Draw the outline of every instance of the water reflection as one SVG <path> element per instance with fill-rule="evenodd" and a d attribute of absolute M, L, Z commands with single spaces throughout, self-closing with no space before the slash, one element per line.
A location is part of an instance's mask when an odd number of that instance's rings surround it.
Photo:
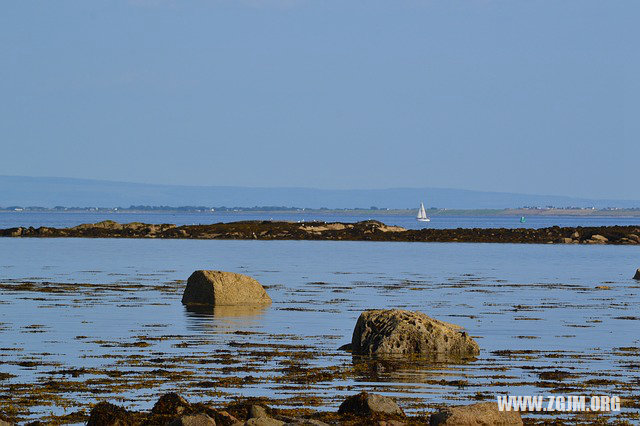
<path fill-rule="evenodd" d="M 462 359 L 450 359 L 445 361 L 427 357 L 414 356 L 410 357 L 402 356 L 395 356 L 373 357 L 358 355 L 352 355 L 352 363 L 357 374 L 355 381 L 395 381 L 400 382 L 427 383 L 458 375 L 468 369 L 478 358 Z"/>
<path fill-rule="evenodd" d="M 251 328 L 261 323 L 261 319 L 270 306 L 261 305 L 236 305 L 222 306 L 200 305 L 185 305 L 185 314 L 187 321 L 187 326 L 190 330 L 217 329 L 223 329 L 229 331 L 241 330 L 247 328 Z"/>

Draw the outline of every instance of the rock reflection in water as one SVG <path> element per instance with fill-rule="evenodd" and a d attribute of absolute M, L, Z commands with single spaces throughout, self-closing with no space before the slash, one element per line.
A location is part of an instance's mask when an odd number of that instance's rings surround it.
<path fill-rule="evenodd" d="M 355 382 L 364 382 L 378 381 L 383 382 L 418 383 L 435 383 L 448 382 L 447 378 L 455 376 L 459 379 L 476 359 L 463 359 L 453 362 L 445 362 L 426 357 L 408 357 L 396 356 L 374 357 L 352 355 L 352 363 L 356 373 Z M 450 384 L 455 384 L 462 380 L 453 380 Z"/>
<path fill-rule="evenodd" d="M 256 325 L 264 314 L 269 308 L 268 306 L 252 305 L 230 305 L 226 306 L 222 305 L 217 306 L 205 305 L 185 305 L 185 311 L 187 322 L 187 327 L 192 330 L 212 329 L 224 329 L 232 331 L 236 329 L 240 330 L 247 326 Z"/>

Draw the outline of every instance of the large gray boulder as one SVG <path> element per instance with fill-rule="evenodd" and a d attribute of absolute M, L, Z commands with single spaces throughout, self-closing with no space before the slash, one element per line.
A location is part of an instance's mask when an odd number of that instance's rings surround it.
<path fill-rule="evenodd" d="M 457 326 L 428 317 L 425 313 L 394 309 L 392 310 L 368 310 L 361 314 L 354 329 L 352 340 L 352 353 L 363 355 L 418 355 L 445 361 L 454 361 L 473 358 L 479 354 L 479 347 L 477 343 Z"/>
<path fill-rule="evenodd" d="M 449 407 L 442 410 L 430 416 L 430 426 L 522 426 L 523 422 L 519 413 L 515 411 L 499 411 L 497 403 L 493 402 L 486 402 L 468 405 Z"/>
<path fill-rule="evenodd" d="M 350 414 L 360 416 L 370 416 L 376 414 L 381 414 L 399 416 L 404 416 L 404 412 L 393 399 L 382 395 L 368 393 L 364 391 L 360 393 L 349 397 L 339 406 L 339 414 Z"/>
<path fill-rule="evenodd" d="M 271 304 L 272 300 L 259 282 L 252 278 L 245 275 L 228 272 L 208 270 L 197 270 L 188 279 L 186 288 L 183 295 L 182 303 L 188 305 L 266 305 Z"/>

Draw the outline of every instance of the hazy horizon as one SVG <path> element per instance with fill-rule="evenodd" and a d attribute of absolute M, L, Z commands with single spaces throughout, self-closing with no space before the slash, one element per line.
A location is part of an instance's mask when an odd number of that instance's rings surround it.
<path fill-rule="evenodd" d="M 63 2 L 28 1 L 6 3 L 0 18 L 4 62 L 0 90 L 7 101 L 0 106 L 1 170 L 2 175 L 54 176 L 158 184 L 259 187 L 367 188 L 432 187 L 529 194 L 570 195 L 581 198 L 640 199 L 636 176 L 640 129 L 636 116 L 640 106 L 640 61 L 635 40 L 640 39 L 640 27 L 636 24 L 640 3 L 626 0 L 609 4 L 592 0 L 553 2 L 496 1 L 458 2 L 316 2 L 269 0 L 263 2 L 85 1 L 72 0 Z"/>
<path fill-rule="evenodd" d="M 422 200 L 428 208 L 468 209 L 517 208 L 525 206 L 588 207 L 603 208 L 607 207 L 630 208 L 640 207 L 640 200 L 590 199 L 567 196 L 562 196 L 481 191 L 463 189 L 426 187 L 418 188 L 352 189 L 326 189 L 302 187 L 256 187 L 167 185 L 54 177 L 48 178 L 36 177 L 0 176 L 0 206 L 81 207 L 127 207 L 132 205 L 167 206 L 251 207 L 260 206 L 279 206 L 309 208 L 368 208 L 372 206 L 395 209 L 416 208 Z"/>
<path fill-rule="evenodd" d="M 127 184 L 169 187 L 217 188 L 235 188 L 258 189 L 304 189 L 326 191 L 375 191 L 380 190 L 413 189 L 417 190 L 428 189 L 447 190 L 504 194 L 514 195 L 549 196 L 553 197 L 582 198 L 571 194 L 556 194 L 534 193 L 499 191 L 453 187 L 398 186 L 394 187 L 359 187 L 349 188 L 302 186 L 289 185 L 275 186 L 265 186 L 257 185 L 253 186 L 235 185 L 216 185 L 194 184 L 167 184 L 156 182 L 146 182 L 111 179 L 77 178 L 66 176 L 36 176 L 14 175 L 0 175 L 0 178 L 17 178 L 34 179 L 82 181 L 101 183 L 106 183 Z M 640 202 L 640 198 L 636 199 L 630 198 L 622 198 L 619 200 L 628 201 L 635 201 Z M 609 198 L 602 198 L 594 197 L 593 200 L 612 200 Z"/>

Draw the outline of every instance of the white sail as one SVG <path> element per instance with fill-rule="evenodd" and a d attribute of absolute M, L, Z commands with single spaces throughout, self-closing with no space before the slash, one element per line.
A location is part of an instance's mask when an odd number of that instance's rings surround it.
<path fill-rule="evenodd" d="M 422 204 L 421 202 L 420 208 L 418 212 L 417 218 L 419 219 L 423 219 L 427 217 L 426 214 L 426 213 L 423 202 Z"/>
<path fill-rule="evenodd" d="M 427 217 L 425 208 L 423 203 L 421 202 L 420 208 L 418 212 L 417 219 L 417 220 L 423 222 L 427 222 L 431 220 Z"/>

